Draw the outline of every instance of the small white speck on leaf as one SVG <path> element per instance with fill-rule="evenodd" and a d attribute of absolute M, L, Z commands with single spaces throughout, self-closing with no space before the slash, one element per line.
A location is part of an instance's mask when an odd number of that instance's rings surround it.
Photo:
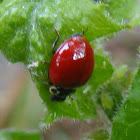
<path fill-rule="evenodd" d="M 106 62 L 106 61 L 103 61 L 103 65 L 105 69 L 107 65 Z"/>
<path fill-rule="evenodd" d="M 73 28 L 70 30 L 75 31 Z"/>
<path fill-rule="evenodd" d="M 84 89 L 83 93 L 86 94 L 89 90 L 90 92 L 91 86 L 88 86 Z"/>
<path fill-rule="evenodd" d="M 35 62 L 33 62 L 26 67 L 29 69 L 33 67 L 38 67 L 39 62 L 37 61 Z"/>

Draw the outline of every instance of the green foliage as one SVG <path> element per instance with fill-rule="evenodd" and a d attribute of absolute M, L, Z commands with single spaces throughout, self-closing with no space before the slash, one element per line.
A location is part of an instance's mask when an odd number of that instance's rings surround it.
<path fill-rule="evenodd" d="M 109 13 L 113 18 L 115 21 L 120 22 L 127 22 L 125 21 L 129 22 L 128 21 L 130 22 L 130 26 L 133 27 L 137 26 L 138 24 L 140 27 L 140 15 L 139 0 L 95 0 L 93 1 L 100 2 L 104 3 L 108 5 L 107 9 Z"/>
<path fill-rule="evenodd" d="M 65 102 L 60 103 L 58 102 L 54 102 L 50 101 L 49 96 L 51 95 L 47 94 L 49 95 L 46 94 L 46 98 L 45 103 L 47 104 L 48 112 L 50 113 L 47 113 L 46 120 L 45 122 L 49 123 L 55 119 L 59 117 L 64 117 L 62 116 L 73 118 L 82 120 L 86 118 L 91 118 L 95 117 L 96 112 L 94 104 L 94 93 L 101 84 L 107 80 L 111 76 L 113 72 L 113 68 L 112 66 L 107 59 L 98 55 L 95 55 L 96 61 L 95 68 L 93 74 L 90 79 L 85 85 L 80 88 L 77 89 L 76 93 L 72 95 L 72 98 L 74 99 L 68 98 L 67 98 Z M 44 93 L 43 95 L 48 92 L 47 91 L 45 85 L 38 89 L 41 89 L 40 93 Z M 104 63 L 106 63 L 106 66 L 104 66 Z M 42 84 L 39 83 L 41 87 Z"/>
<path fill-rule="evenodd" d="M 114 22 L 112 20 L 105 11 L 106 5 L 102 4 L 95 4 L 89 0 L 82 0 L 77 1 L 73 0 L 69 1 L 65 0 L 62 0 L 58 2 L 54 1 L 39 1 L 35 0 L 31 1 L 25 0 L 5 0 L 0 6 L 0 16 L 1 14 L 0 23 L 1 26 L 0 31 L 0 49 L 6 56 L 10 61 L 15 62 L 20 61 L 25 63 L 30 70 L 31 73 L 38 75 L 46 81 L 48 80 L 47 76 L 47 72 L 48 66 L 47 66 L 41 62 L 45 61 L 49 62 L 52 56 L 51 51 L 51 47 L 56 37 L 53 27 L 55 26 L 60 33 L 61 39 L 58 44 L 59 44 L 65 39 L 69 36 L 74 33 L 80 33 L 88 27 L 88 31 L 86 32 L 85 37 L 90 41 L 94 39 L 112 34 L 130 26 L 126 25 L 121 25 Z M 96 112 L 94 104 L 93 94 L 100 85 L 104 83 L 107 79 L 111 77 L 113 70 L 113 68 L 109 61 L 104 57 L 99 55 L 95 55 L 95 59 L 96 63 L 94 72 L 89 81 L 86 85 L 78 89 L 76 93 L 72 96 L 73 100 L 68 98 L 65 102 L 61 103 L 54 102 L 50 101 L 50 95 L 48 91 L 49 87 L 45 85 L 37 78 L 33 77 L 37 84 L 38 90 L 41 97 L 47 106 L 48 111 L 46 119 L 46 123 L 51 123 L 55 119 L 61 117 L 68 117 L 72 118 L 83 119 L 95 116 Z M 35 62 L 38 65 L 31 68 L 31 64 Z"/>
<path fill-rule="evenodd" d="M 122 139 L 125 140 L 125 139 L 130 140 L 134 139 L 135 140 L 140 138 L 140 132 L 139 134 L 140 126 L 140 95 L 140 69 L 139 69 L 135 77 L 128 95 L 124 101 L 124 102 L 120 110 L 116 116 L 114 118 L 113 126 L 112 131 L 112 135 L 111 139 L 114 140 Z"/>
<path fill-rule="evenodd" d="M 109 139 L 109 135 L 107 131 L 103 130 L 97 130 L 97 131 L 90 134 L 91 135 L 87 137 L 90 139 L 95 140 L 108 140 Z"/>
<path fill-rule="evenodd" d="M 98 91 L 96 94 L 97 94 L 97 98 L 98 102 L 102 107 L 109 119 L 112 121 L 113 117 L 116 115 L 118 110 L 119 110 L 120 106 L 122 103 L 123 98 L 123 94 L 129 87 L 132 81 L 133 77 L 133 73 L 132 72 L 128 72 L 126 71 L 126 67 L 124 64 L 123 66 L 116 68 L 115 72 L 113 74 L 112 78 L 105 83 Z"/>
<path fill-rule="evenodd" d="M 108 9 L 110 13 L 113 18 L 120 22 L 122 22 L 122 21 L 127 19 L 128 20 L 132 20 L 138 11 L 139 7 L 138 0 L 112 0 L 108 2 L 109 6 Z"/>
<path fill-rule="evenodd" d="M 109 17 L 105 11 L 106 5 L 102 4 L 95 4 L 89 0 L 77 0 L 79 1 L 71 0 L 72 1 L 62 0 L 57 2 L 44 0 L 45 1 L 33 0 L 32 1 L 26 0 L 5 0 L 1 3 L 0 8 L 0 49 L 10 61 L 14 62 L 21 61 L 26 64 L 30 63 L 34 61 L 50 60 L 51 52 L 51 47 L 56 37 L 53 27 L 55 26 L 60 33 L 61 38 L 60 43 L 69 36 L 75 33 L 80 33 L 88 27 L 88 31 L 85 36 L 89 41 L 94 39 L 100 37 L 107 35 L 112 34 L 121 30 L 124 28 L 128 27 L 128 25 L 120 25 L 112 21 Z"/>
<path fill-rule="evenodd" d="M 130 20 L 130 24 L 132 27 L 139 26 L 140 26 L 140 13 L 139 15 L 140 11 L 140 7 L 138 10 L 137 8 L 137 13 L 135 13 L 135 14 L 131 21 Z"/>
<path fill-rule="evenodd" d="M 129 138 L 134 139 L 139 136 L 136 130 L 138 130 L 140 125 L 139 122 L 139 98 L 138 94 L 140 81 L 140 71 L 137 73 L 131 89 L 118 114 L 117 112 L 123 99 L 122 93 L 128 89 L 131 83 L 133 72 L 128 73 L 126 65 L 119 68 L 114 68 L 108 58 L 103 48 L 101 47 L 100 38 L 105 39 L 113 36 L 115 33 L 132 27 L 139 23 L 140 15 L 136 16 L 131 20 L 137 11 L 138 7 L 137 0 L 93 0 L 42 0 L 44 1 L 36 0 L 0 0 L 0 50 L 7 58 L 10 62 L 21 62 L 25 64 L 29 70 L 36 85 L 39 91 L 39 95 L 43 100 L 47 109 L 47 114 L 45 118 L 45 123 L 48 124 L 62 117 L 67 117 L 75 119 L 83 120 L 95 117 L 96 115 L 96 104 L 100 104 L 100 105 L 110 120 L 114 120 L 112 134 L 112 140 Z M 72 96 L 67 98 L 65 102 L 52 102 L 50 99 L 49 86 L 45 84 L 36 77 L 33 76 L 34 74 L 40 76 L 45 81 L 49 80 L 47 76 L 49 66 L 42 62 L 50 62 L 53 54 L 51 52 L 51 47 L 56 38 L 56 34 L 54 30 L 54 25 L 60 34 L 60 39 L 57 45 L 57 47 L 68 37 L 75 33 L 80 33 L 88 27 L 88 31 L 84 35 L 91 44 L 95 52 L 95 66 L 94 71 L 89 81 L 84 86 L 77 88 L 76 92 Z M 15 139 L 23 138 L 30 139 L 39 139 L 39 135 L 36 133 L 33 134 L 20 132 L 2 131 L 0 134 L 0 139 L 14 138 Z M 104 132 L 100 131 L 92 137 L 98 140 L 104 138 Z M 122 24 L 122 19 L 130 20 L 130 24 Z"/>
<path fill-rule="evenodd" d="M 41 140 L 40 135 L 38 132 L 27 132 L 23 131 L 11 130 L 3 130 L 1 131 L 0 132 L 0 139 L 3 140 L 26 140 L 24 139 L 29 140 Z"/>

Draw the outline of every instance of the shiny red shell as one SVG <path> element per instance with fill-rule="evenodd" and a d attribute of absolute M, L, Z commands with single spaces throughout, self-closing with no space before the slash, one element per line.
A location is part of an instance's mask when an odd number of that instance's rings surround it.
<path fill-rule="evenodd" d="M 91 46 L 85 38 L 80 36 L 76 36 L 72 37 L 63 42 L 56 51 L 50 63 L 49 71 L 48 75 L 50 80 L 53 85 L 58 86 L 64 88 L 75 88 L 81 86 L 87 82 L 91 75 L 94 67 L 94 53 Z"/>

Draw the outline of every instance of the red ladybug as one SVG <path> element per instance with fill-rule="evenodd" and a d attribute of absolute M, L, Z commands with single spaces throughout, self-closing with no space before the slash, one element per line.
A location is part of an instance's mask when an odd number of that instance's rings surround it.
<path fill-rule="evenodd" d="M 52 85 L 49 90 L 51 94 L 51 100 L 54 101 L 64 101 L 68 95 L 69 95 L 74 92 L 76 88 L 81 86 L 85 84 L 87 82 L 91 75 L 94 67 L 94 53 L 92 48 L 88 41 L 84 38 L 82 34 L 75 34 L 69 38 L 62 43 L 54 53 L 53 57 L 50 63 L 48 75 L 50 80 L 50 82 Z M 55 45 L 58 40 L 58 38 L 54 44 Z"/>

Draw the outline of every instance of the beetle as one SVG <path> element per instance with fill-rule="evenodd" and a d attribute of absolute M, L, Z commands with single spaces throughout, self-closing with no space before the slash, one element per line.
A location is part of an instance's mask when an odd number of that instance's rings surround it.
<path fill-rule="evenodd" d="M 43 81 L 43 79 L 38 76 L 34 75 L 35 76 L 39 78 L 44 83 L 48 85 L 49 84 L 50 86 L 49 91 L 51 94 L 51 98 L 50 96 L 51 101 L 63 101 L 67 98 L 66 97 L 75 92 L 77 87 L 79 87 L 83 85 L 87 82 L 91 75 L 94 68 L 94 62 L 95 64 L 94 57 L 94 52 L 91 46 L 87 40 L 84 36 L 84 32 L 81 34 L 75 34 L 71 36 L 67 39 L 55 50 L 55 46 L 59 40 L 60 36 L 58 32 L 55 27 L 54 27 L 57 37 L 55 41 L 52 46 L 52 50 L 53 56 L 49 65 L 48 75 L 50 82 L 47 83 Z"/>
<path fill-rule="evenodd" d="M 69 95 L 75 92 L 76 88 L 81 86 L 85 84 L 87 82 L 91 75 L 94 67 L 94 54 L 93 50 L 91 46 L 87 40 L 83 35 L 84 34 L 75 34 L 71 36 L 67 39 L 60 45 L 56 51 L 54 49 L 59 39 L 59 35 L 60 36 L 57 30 L 55 28 L 55 32 L 57 33 L 57 38 L 53 45 L 52 49 L 53 55 L 52 60 L 51 60 L 48 73 L 49 79 L 52 85 L 49 90 L 51 94 L 51 100 L 54 101 L 64 101 L 68 95 Z"/>

